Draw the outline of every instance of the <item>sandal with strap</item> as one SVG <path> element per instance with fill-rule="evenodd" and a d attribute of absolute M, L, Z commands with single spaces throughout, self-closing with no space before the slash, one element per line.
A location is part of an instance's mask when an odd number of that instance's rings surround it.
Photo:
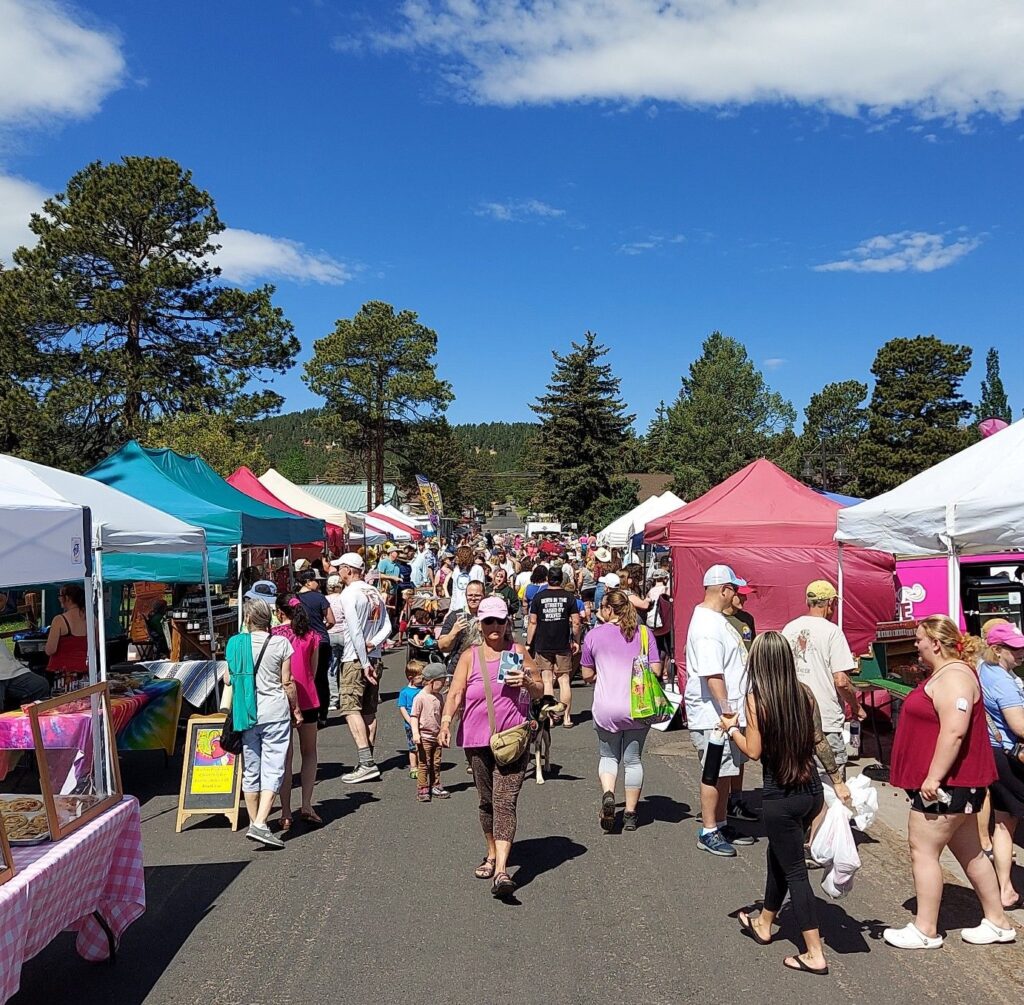
<path fill-rule="evenodd" d="M 478 867 L 474 870 L 474 876 L 479 879 L 490 879 L 494 876 L 495 868 L 495 858 L 485 858 Z"/>
<path fill-rule="evenodd" d="M 760 935 L 753 924 L 754 919 L 742 910 L 737 916 L 741 929 L 742 933 L 753 939 L 758 944 L 764 946 L 770 945 L 772 941 L 771 937 L 765 938 Z"/>
<path fill-rule="evenodd" d="M 783 962 L 784 967 L 789 970 L 823 977 L 829 975 L 829 969 L 827 965 L 822 968 L 815 968 L 810 966 L 799 956 L 791 956 L 785 958 Z"/>
<path fill-rule="evenodd" d="M 506 898 L 512 895 L 516 889 L 516 885 L 507 872 L 500 872 L 495 877 L 492 885 L 491 892 L 493 897 L 500 899 Z"/>
<path fill-rule="evenodd" d="M 299 814 L 300 819 L 305 823 L 317 826 L 323 826 L 324 820 L 313 810 L 306 811 L 300 809 Z"/>

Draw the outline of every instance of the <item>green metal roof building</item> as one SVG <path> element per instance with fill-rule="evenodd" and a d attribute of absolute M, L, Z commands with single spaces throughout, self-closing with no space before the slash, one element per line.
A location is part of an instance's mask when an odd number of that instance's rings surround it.
<path fill-rule="evenodd" d="M 300 486 L 303 490 L 320 499 L 336 509 L 354 513 L 366 512 L 367 489 L 366 482 L 353 484 L 307 484 Z M 384 483 L 384 502 L 393 505 L 398 504 L 398 489 L 394 484 Z"/>

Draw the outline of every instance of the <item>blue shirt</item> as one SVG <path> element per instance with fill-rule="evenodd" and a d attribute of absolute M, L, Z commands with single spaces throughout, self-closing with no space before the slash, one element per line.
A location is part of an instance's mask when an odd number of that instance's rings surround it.
<path fill-rule="evenodd" d="M 546 583 L 536 584 L 531 583 L 525 590 L 525 601 L 528 610 L 537 594 L 546 588 L 547 584 Z"/>
<path fill-rule="evenodd" d="M 400 568 L 398 563 L 386 557 L 378 561 L 377 568 L 380 575 L 396 578 L 400 576 Z"/>
<path fill-rule="evenodd" d="M 1024 682 L 1013 673 L 1006 671 L 1002 666 L 981 662 L 978 669 L 985 708 L 1001 734 L 1003 750 L 1011 751 L 1018 738 L 1010 728 L 1003 713 L 1004 709 L 1024 706 Z M 989 729 L 991 746 L 998 746 Z"/>
<path fill-rule="evenodd" d="M 413 702 L 417 694 L 420 692 L 421 688 L 410 684 L 400 690 L 397 700 L 397 704 L 400 709 L 404 709 L 407 713 L 411 714 Z"/>

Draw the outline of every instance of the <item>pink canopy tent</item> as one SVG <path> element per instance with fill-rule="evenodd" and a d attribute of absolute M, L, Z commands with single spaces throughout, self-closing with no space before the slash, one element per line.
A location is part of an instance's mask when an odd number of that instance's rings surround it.
<path fill-rule="evenodd" d="M 644 542 L 672 548 L 676 651 L 680 664 L 685 658 L 685 639 L 693 607 L 703 599 L 702 573 L 713 564 L 726 563 L 753 589 L 745 608 L 754 616 L 758 631 L 781 629 L 786 622 L 806 611 L 805 586 L 819 578 L 840 585 L 843 629 L 855 655 L 869 651 L 879 622 L 892 620 L 895 614 L 894 558 L 890 554 L 853 547 L 842 548 L 842 580 L 839 584 L 839 547 L 833 539 L 840 505 L 808 488 L 765 459 L 753 462 L 698 499 L 646 525 Z"/>
<path fill-rule="evenodd" d="M 246 495 L 269 506 L 290 514 L 305 517 L 309 516 L 283 502 L 261 483 L 255 474 L 246 466 L 241 466 L 226 479 L 229 484 Z M 336 555 L 341 554 L 345 545 L 345 530 L 335 524 L 325 523 L 328 539 L 326 543 L 331 554 Z M 325 542 L 309 542 L 322 547 Z"/>

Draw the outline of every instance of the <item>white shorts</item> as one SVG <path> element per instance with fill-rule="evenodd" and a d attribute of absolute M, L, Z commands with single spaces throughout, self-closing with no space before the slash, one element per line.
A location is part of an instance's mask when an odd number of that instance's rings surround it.
<path fill-rule="evenodd" d="M 243 731 L 243 777 L 242 788 L 244 792 L 279 791 L 284 777 L 292 725 L 291 719 L 256 725 Z"/>
<path fill-rule="evenodd" d="M 746 762 L 747 758 L 731 739 L 723 745 L 723 754 L 719 774 L 719 778 L 735 777 L 739 775 L 741 766 Z M 700 756 L 700 761 L 703 768 L 708 741 L 712 731 L 713 730 L 690 730 L 691 741 Z"/>

